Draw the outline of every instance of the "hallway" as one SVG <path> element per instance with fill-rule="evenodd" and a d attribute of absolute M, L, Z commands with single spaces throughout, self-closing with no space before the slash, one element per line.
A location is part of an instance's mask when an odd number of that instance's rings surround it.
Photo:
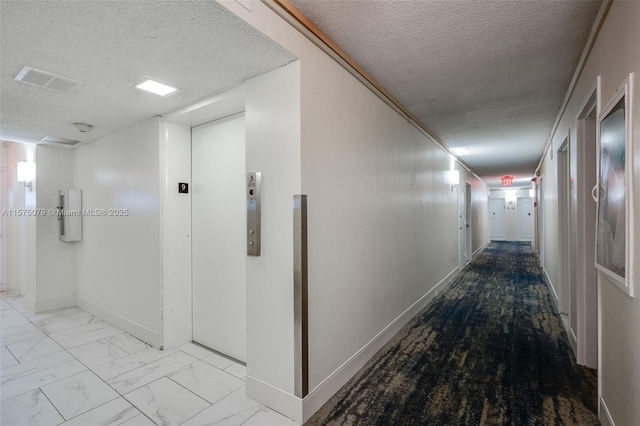
<path fill-rule="evenodd" d="M 182 413 L 164 404 L 179 425 L 211 412 L 244 385 L 244 396 L 261 405 L 230 423 L 254 422 L 266 418 L 303 424 L 315 417 L 321 423 L 578 423 L 611 426 L 640 425 L 640 225 L 640 24 L 640 1 L 613 0 L 494 2 L 424 0 L 355 2 L 347 0 L 268 0 L 53 2 L 0 1 L 0 295 L 2 299 L 2 416 L 8 418 L 13 403 L 43 404 L 58 422 L 72 421 L 105 405 L 88 404 L 68 412 L 64 402 L 48 399 L 60 385 L 89 380 L 137 416 L 126 421 L 162 422 L 150 408 L 128 399 L 163 383 L 183 389 L 195 405 Z M 198 151 L 198 133 L 211 123 L 243 114 L 245 129 L 236 131 L 236 159 L 215 165 Z M 198 338 L 231 317 L 205 318 L 200 313 L 220 313 L 233 305 L 218 286 L 229 282 L 204 279 L 215 274 L 235 276 L 234 296 L 235 330 L 226 335 L 247 345 L 234 352 Z M 214 377 L 232 376 L 230 393 L 217 400 L 178 382 L 179 371 L 197 365 Z M 156 354 L 118 375 L 149 376 L 134 388 L 116 386 L 117 377 L 101 378 L 100 365 Z M 247 368 L 210 365 L 193 340 L 246 363 Z M 233 211 L 197 202 L 216 182 L 216 196 L 233 193 Z M 97 350 L 105 341 L 109 350 L 89 362 L 80 346 Z M 123 333 L 151 346 L 118 347 Z M 493 244 L 492 240 L 534 242 L 535 257 L 527 246 Z M 234 233 L 228 239 L 204 235 L 214 228 Z M 178 370 L 154 370 L 177 358 Z M 498 274 L 501 280 L 487 282 L 485 273 Z M 224 309 L 210 307 L 212 299 L 224 303 Z M 149 93 L 149 85 L 166 89 Z"/>
<path fill-rule="evenodd" d="M 63 309 L 35 315 L 23 306 L 24 297 L 12 297 L 0 292 L 1 322 L 0 342 L 2 358 L 0 364 L 0 423 L 4 426 L 51 425 L 118 425 L 139 426 L 159 424 L 168 425 L 196 425 L 213 424 L 257 426 L 269 424 L 291 426 L 295 423 L 245 396 L 246 367 L 192 343 L 185 344 L 177 348 L 160 351 L 78 308 Z"/>
<path fill-rule="evenodd" d="M 577 365 L 559 316 L 553 304 L 536 256 L 530 243 L 506 242 L 492 242 L 455 280 L 451 285 L 406 326 L 348 383 L 307 423 L 313 425 L 478 425 L 497 424 L 501 425 L 556 424 L 593 425 L 599 423 L 596 417 L 596 372 Z"/>

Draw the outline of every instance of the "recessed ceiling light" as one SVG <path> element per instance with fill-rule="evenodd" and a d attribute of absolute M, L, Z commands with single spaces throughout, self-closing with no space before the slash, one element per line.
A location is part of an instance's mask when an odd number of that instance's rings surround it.
<path fill-rule="evenodd" d="M 79 143 L 82 142 L 78 140 L 74 140 L 60 137 L 52 136 L 47 136 L 41 139 L 42 142 L 53 143 L 69 145 L 74 145 Z"/>
<path fill-rule="evenodd" d="M 134 86 L 139 89 L 143 90 L 162 96 L 168 96 L 178 91 L 178 89 L 164 84 L 147 77 L 140 82 Z"/>

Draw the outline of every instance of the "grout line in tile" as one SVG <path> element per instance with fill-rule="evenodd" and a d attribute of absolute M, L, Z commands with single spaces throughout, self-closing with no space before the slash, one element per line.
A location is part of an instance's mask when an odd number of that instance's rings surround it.
<path fill-rule="evenodd" d="M 199 395 L 189 389 L 171 378 L 167 375 L 163 376 L 164 377 L 165 377 L 171 381 L 178 385 L 197 397 L 205 401 L 211 405 L 209 406 L 211 406 L 216 403 L 213 403 L 202 396 Z"/>
<path fill-rule="evenodd" d="M 15 360 L 18 364 L 22 364 L 12 352 L 8 346 L 9 345 L 1 345 L 4 346 L 6 349 Z"/>
<path fill-rule="evenodd" d="M 188 421 L 192 418 L 196 416 L 204 411 L 214 405 L 214 403 L 212 403 L 208 400 L 192 391 L 174 380 L 171 378 L 165 375 L 166 378 L 175 383 L 189 392 L 199 398 L 203 400 L 209 404 L 209 406 L 201 410 L 182 422 L 183 423 L 187 422 Z"/>
<path fill-rule="evenodd" d="M 209 402 L 209 401 L 201 397 L 200 398 L 202 399 L 211 405 L 199 411 L 192 416 L 184 420 L 181 424 L 183 424 L 187 422 L 193 418 L 200 414 L 204 411 L 208 409 L 214 405 Z M 199 395 L 193 394 L 197 396 Z M 175 380 L 174 383 L 176 383 Z"/>
<path fill-rule="evenodd" d="M 262 409 L 259 410 L 244 421 L 245 422 L 240 423 L 240 425 L 238 426 L 241 426 L 245 424 L 252 418 L 257 415 L 261 410 L 262 412 Z"/>
<path fill-rule="evenodd" d="M 63 423 L 69 419 L 67 419 L 65 418 L 53 402 L 49 398 L 46 394 L 42 389 L 43 388 L 38 388 L 38 389 L 42 394 L 49 402 L 58 413 L 63 420 L 65 420 L 61 423 Z"/>
<path fill-rule="evenodd" d="M 105 384 L 117 394 L 126 401 L 133 406 L 137 411 L 143 415 L 153 423 L 156 424 L 156 422 L 148 416 L 139 408 L 122 393 L 114 388 L 106 381 L 96 374 L 93 369 L 89 367 L 83 362 L 71 353 L 69 349 L 59 344 L 59 343 L 56 339 L 52 337 L 43 329 L 28 318 L 21 312 L 16 309 L 11 303 L 10 306 L 14 310 L 27 320 L 33 325 L 45 334 L 45 336 L 51 338 L 54 342 L 62 347 L 63 351 L 68 353 L 71 357 L 87 369 L 84 371 L 89 371 L 101 380 Z M 195 396 L 207 402 L 209 406 L 198 412 L 188 419 L 185 420 L 185 422 L 198 415 L 203 411 L 218 403 L 220 403 L 231 395 L 234 391 L 230 392 L 230 393 L 214 403 L 211 402 L 195 393 L 166 375 L 165 375 L 145 385 L 146 386 L 154 382 L 163 378 L 166 378 L 177 384 Z M 235 364 L 246 365 L 246 364 L 237 361 L 237 360 L 229 358 L 229 357 L 216 351 L 213 351 L 208 348 L 206 349 L 211 351 L 212 354 L 215 354 L 234 362 Z M 59 411 L 58 409 L 42 390 L 41 388 L 38 388 L 60 415 L 65 421 L 69 421 L 73 418 L 65 419 Z M 220 371 L 225 373 L 234 378 L 241 379 L 226 371 L 226 369 L 221 369 L 210 364 L 208 364 Z M 78 324 L 78 326 L 83 326 L 66 314 L 62 314 Z M 111 400 L 93 408 L 89 411 L 93 410 L 103 405 L 114 400 Z M 182 352 L 187 355 L 194 356 L 180 349 L 176 348 L 180 352 Z M 164 357 L 158 359 L 151 362 L 155 362 L 161 359 L 166 358 L 166 356 L 162 356 Z M 147 363 L 137 368 L 140 368 L 151 363 Z M 124 331 L 125 330 L 120 330 L 125 334 L 129 334 Z M 12 352 L 11 355 L 15 357 Z M 76 415 L 72 418 L 78 417 Z M 85 414 L 86 412 L 78 415 Z M 244 383 L 243 386 L 247 386 Z M 127 393 L 133 392 L 133 390 Z M 246 423 L 247 419 L 243 424 Z M 8 303 L 6 299 L 4 300 Z M 132 353 L 128 355 L 133 355 Z M 196 358 L 198 360 L 202 360 L 197 358 Z M 168 356 L 172 354 L 168 354 Z M 56 383 L 57 382 L 51 382 Z"/>
<path fill-rule="evenodd" d="M 143 411 L 139 408 L 130 400 L 126 397 L 126 394 L 122 394 L 118 391 L 114 389 L 123 398 L 128 402 L 153 423 L 157 425 L 157 423 L 152 419 Z M 163 376 L 143 386 L 151 385 L 150 384 L 155 382 L 166 376 Z M 127 394 L 134 392 L 134 391 L 139 389 L 142 387 L 129 391 Z"/>

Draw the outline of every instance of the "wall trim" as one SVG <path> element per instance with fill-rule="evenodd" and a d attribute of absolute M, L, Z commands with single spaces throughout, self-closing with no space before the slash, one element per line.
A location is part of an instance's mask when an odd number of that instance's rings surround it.
<path fill-rule="evenodd" d="M 163 349 L 161 345 L 161 335 L 158 333 L 119 315 L 111 311 L 77 296 L 75 298 L 75 306 L 76 306 L 101 319 L 115 326 L 137 338 L 159 349 Z"/>
<path fill-rule="evenodd" d="M 38 301 L 34 301 L 29 298 L 25 298 L 26 300 L 25 306 L 32 310 L 36 314 L 53 310 L 65 308 L 69 308 L 74 306 L 75 298 L 74 296 L 68 296 L 68 297 Z"/>
<path fill-rule="evenodd" d="M 35 301 L 29 297 L 25 295 L 24 298 L 24 306 L 32 312 L 35 313 Z"/>
<path fill-rule="evenodd" d="M 477 249 L 472 253 L 472 260 L 476 260 L 477 256 L 478 257 L 482 250 L 483 250 L 490 244 L 491 240 L 489 240 L 483 244 Z"/>
<path fill-rule="evenodd" d="M 245 381 L 246 381 L 246 396 L 254 400 L 263 404 L 300 424 L 303 424 L 303 400 L 282 390 L 247 374 Z"/>
<path fill-rule="evenodd" d="M 544 277 L 546 283 L 549 288 L 549 289 L 556 309 L 559 313 L 558 296 L 550 278 L 545 268 L 543 268 Z"/>
<path fill-rule="evenodd" d="M 303 422 L 305 422 L 331 398 L 345 384 L 388 342 L 413 318 L 423 309 L 441 292 L 448 286 L 459 273 L 457 267 L 417 301 L 402 313 L 350 358 L 326 378 L 305 397 L 302 403 Z"/>
<path fill-rule="evenodd" d="M 600 404 L 600 412 L 599 419 L 602 424 L 602 426 L 615 426 L 615 422 L 614 422 L 606 404 L 602 396 L 599 400 Z"/>
<path fill-rule="evenodd" d="M 21 288 L 19 287 L 8 287 L 8 284 L 3 285 L 5 294 L 10 297 L 17 297 L 21 296 Z M 25 298 L 26 300 L 26 295 Z"/>
<path fill-rule="evenodd" d="M 578 351 L 577 346 L 577 341 L 578 343 L 577 337 L 573 329 L 571 327 L 569 322 L 568 324 L 568 329 L 567 333 L 569 338 L 570 344 L 574 352 L 574 354 L 577 358 Z"/>
<path fill-rule="evenodd" d="M 560 314 L 561 319 L 563 327 L 568 338 L 570 345 L 575 357 L 577 358 L 577 338 L 571 326 L 569 318 L 567 314 Z"/>

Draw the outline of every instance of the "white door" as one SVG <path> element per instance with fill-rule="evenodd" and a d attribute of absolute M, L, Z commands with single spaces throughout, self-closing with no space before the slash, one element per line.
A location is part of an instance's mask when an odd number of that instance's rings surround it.
<path fill-rule="evenodd" d="M 241 361 L 246 361 L 246 207 L 245 192 L 246 182 L 244 113 L 192 128 L 192 257 L 193 313 L 193 341 Z"/>
<path fill-rule="evenodd" d="M 504 234 L 505 226 L 505 198 L 491 198 L 490 201 L 490 209 L 489 213 L 490 227 L 490 240 L 504 240 L 505 238 Z"/>
<path fill-rule="evenodd" d="M 532 198 L 528 197 L 518 197 L 516 209 L 517 213 L 517 241 L 532 241 L 533 234 L 532 230 L 533 226 L 533 207 Z"/>

